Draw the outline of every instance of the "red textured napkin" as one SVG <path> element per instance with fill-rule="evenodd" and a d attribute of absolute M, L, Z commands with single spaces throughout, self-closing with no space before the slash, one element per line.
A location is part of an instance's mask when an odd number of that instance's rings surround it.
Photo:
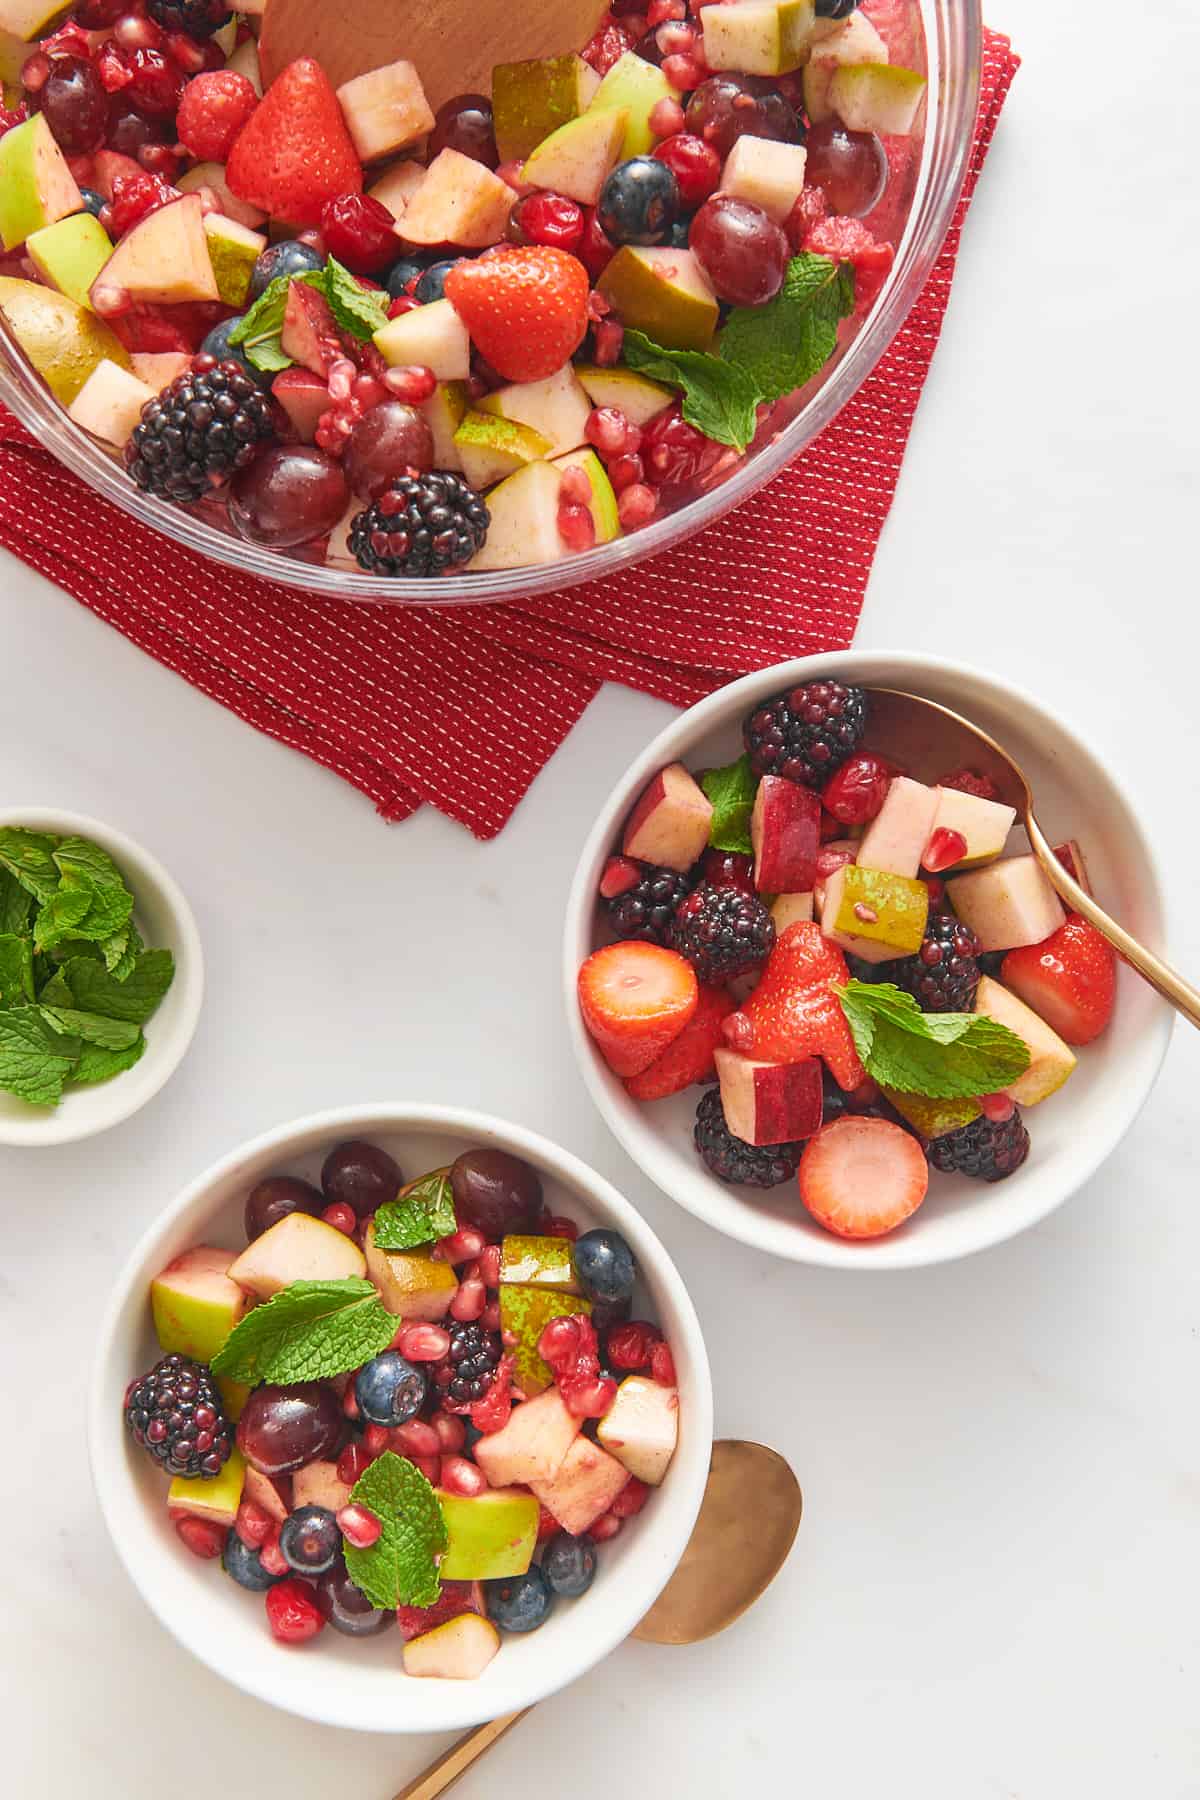
<path fill-rule="evenodd" d="M 962 223 L 1018 62 L 1005 36 L 987 33 L 977 134 L 963 198 L 930 281 L 879 367 L 814 446 L 743 507 L 681 547 L 620 576 L 518 604 L 442 611 L 335 603 L 237 574 L 159 538 L 70 476 L 0 407 L 0 543 L 78 599 L 165 665 L 260 729 L 325 765 L 367 793 L 387 819 L 401 819 L 428 801 L 484 839 L 495 835 L 605 680 L 617 681 L 685 706 L 740 672 L 850 643 L 949 295 Z"/>

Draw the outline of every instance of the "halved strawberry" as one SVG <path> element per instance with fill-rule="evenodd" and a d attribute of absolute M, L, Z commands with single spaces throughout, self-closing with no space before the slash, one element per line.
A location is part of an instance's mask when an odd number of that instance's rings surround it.
<path fill-rule="evenodd" d="M 1000 972 L 1001 983 L 1012 990 L 1068 1043 L 1077 1047 L 1092 1042 L 1108 1025 L 1114 1008 L 1116 985 L 1116 955 L 1107 941 L 1081 915 L 1069 914 L 1065 923 L 1041 943 L 1012 950 L 1004 958 Z"/>
<path fill-rule="evenodd" d="M 690 964 L 678 953 L 649 942 L 625 941 L 596 950 L 583 964 L 578 975 L 578 996 L 584 1023 L 612 1070 L 623 1077 L 639 1075 L 679 1036 L 696 1012 L 699 999 L 698 981 Z"/>
<path fill-rule="evenodd" d="M 318 226 L 325 202 L 341 194 L 363 190 L 362 170 L 334 90 L 320 65 L 313 58 L 301 58 L 284 67 L 234 141 L 226 167 L 226 180 L 233 195 L 293 226 Z"/>
<path fill-rule="evenodd" d="M 589 278 L 583 264 L 571 254 L 551 246 L 503 247 L 474 261 L 459 261 L 446 276 L 445 294 L 465 324 L 474 346 L 505 381 L 524 382 L 547 378 L 569 360 L 588 331 Z"/>
<path fill-rule="evenodd" d="M 819 221 L 813 225 L 804 241 L 803 250 L 852 264 L 855 276 L 855 315 L 860 316 L 872 305 L 883 285 L 895 259 L 894 245 L 879 241 L 861 220 L 837 216 Z"/>
<path fill-rule="evenodd" d="M 842 1088 L 849 1092 L 867 1079 L 843 1011 L 832 988 L 849 980 L 844 954 L 824 936 L 816 923 L 798 922 L 785 931 L 772 953 L 761 980 L 740 1011 L 729 1015 L 722 1028 L 726 1042 L 741 1052 L 772 1062 L 799 1062 L 819 1053 Z"/>
<path fill-rule="evenodd" d="M 714 1053 L 723 1043 L 722 1022 L 736 1004 L 724 988 L 701 986 L 696 1011 L 683 1030 L 644 1071 L 626 1080 L 626 1089 L 635 1100 L 650 1101 L 673 1095 L 715 1074 Z"/>
<path fill-rule="evenodd" d="M 893 1231 L 918 1209 L 926 1195 L 929 1171 L 925 1155 L 915 1138 L 896 1124 L 880 1118 L 846 1116 L 822 1128 L 807 1144 L 799 1164 L 798 1179 L 801 1201 L 817 1222 L 836 1235 L 853 1239 L 875 1238 Z"/>

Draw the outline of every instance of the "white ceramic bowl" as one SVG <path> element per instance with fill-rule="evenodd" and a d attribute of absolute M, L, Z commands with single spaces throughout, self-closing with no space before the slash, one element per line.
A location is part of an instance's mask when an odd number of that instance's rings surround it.
<path fill-rule="evenodd" d="M 90 1394 L 89 1435 L 93 1476 L 104 1518 L 130 1577 L 165 1628 L 211 1669 L 254 1696 L 311 1720 L 343 1728 L 404 1733 L 459 1728 L 529 1706 L 583 1674 L 627 1637 L 662 1589 L 686 1547 L 703 1496 L 712 1438 L 712 1391 L 707 1355 L 695 1309 L 665 1249 L 630 1203 L 574 1157 L 527 1130 L 458 1108 L 383 1105 L 337 1109 L 277 1128 L 223 1158 L 182 1193 L 147 1232 L 120 1276 L 102 1323 Z M 303 1653 L 278 1645 L 268 1633 L 262 1601 L 186 1551 L 166 1517 L 164 1479 L 123 1430 L 120 1405 L 128 1381 L 153 1363 L 156 1353 L 148 1302 L 149 1280 L 170 1259 L 197 1242 L 241 1246 L 243 1198 L 258 1179 L 280 1171 L 316 1180 L 327 1149 L 346 1137 L 365 1137 L 389 1150 L 409 1177 L 447 1163 L 470 1146 L 495 1145 L 526 1159 L 539 1171 L 550 1209 L 574 1216 L 582 1226 L 612 1225 L 629 1240 L 639 1264 L 639 1303 L 659 1322 L 673 1348 L 680 1389 L 680 1440 L 668 1476 L 636 1520 L 603 1550 L 596 1582 L 584 1599 L 560 1604 L 540 1632 L 508 1638 L 482 1678 L 474 1682 L 406 1679 L 401 1670 L 399 1634 L 364 1644 L 327 1631 Z"/>
<path fill-rule="evenodd" d="M 0 1089 L 0 1144 L 25 1147 L 63 1144 L 96 1135 L 128 1119 L 156 1095 L 178 1067 L 191 1043 L 203 999 L 204 973 L 200 939 L 192 911 L 180 888 L 160 863 L 132 839 L 97 819 L 51 808 L 0 805 L 0 826 L 17 827 L 59 836 L 79 835 L 97 843 L 118 865 L 134 898 L 134 919 L 147 946 L 172 950 L 176 973 L 164 1001 L 145 1027 L 146 1051 L 135 1067 L 104 1083 L 67 1090 L 56 1109 L 32 1107 Z"/>
<path fill-rule="evenodd" d="M 694 769 L 724 764 L 741 753 L 741 722 L 756 703 L 820 675 L 852 683 L 900 688 L 942 702 L 979 723 L 1008 748 L 1031 776 L 1040 821 L 1055 842 L 1075 836 L 1082 844 L 1100 903 L 1153 949 L 1162 947 L 1165 909 L 1156 855 L 1135 812 L 1103 761 L 1055 714 L 984 673 L 934 658 L 900 653 L 847 651 L 778 665 L 723 687 L 670 724 L 620 778 L 587 840 L 568 900 L 564 939 L 564 995 L 573 1046 L 589 1090 L 612 1131 L 635 1161 L 668 1195 L 716 1229 L 772 1254 L 810 1264 L 865 1270 L 912 1268 L 949 1261 L 997 1244 L 1044 1218 L 1094 1173 L 1133 1123 L 1157 1076 L 1170 1035 L 1173 1013 L 1129 969 L 1121 968 L 1115 1018 L 1103 1037 L 1080 1053 L 1078 1069 L 1060 1094 L 1028 1111 L 1032 1154 L 1019 1173 L 996 1185 L 936 1174 L 927 1198 L 913 1218 L 887 1238 L 849 1243 L 825 1232 L 807 1216 L 791 1182 L 754 1199 L 752 1190 L 728 1188 L 709 1173 L 691 1144 L 697 1090 L 649 1105 L 635 1103 L 608 1069 L 582 1026 L 576 1000 L 576 976 L 583 958 L 609 935 L 603 927 L 596 889 L 604 861 L 616 846 L 625 817 L 651 775 L 677 759 Z"/>

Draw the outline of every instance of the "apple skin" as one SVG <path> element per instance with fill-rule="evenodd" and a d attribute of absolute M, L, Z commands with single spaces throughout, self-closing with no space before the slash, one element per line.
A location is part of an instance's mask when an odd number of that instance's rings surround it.
<path fill-rule="evenodd" d="M 867 827 L 860 844 L 857 860 L 865 866 L 911 879 L 917 876 L 922 854 L 936 823 L 940 791 L 903 776 L 897 776 L 891 782 L 880 811 Z"/>
<path fill-rule="evenodd" d="M 500 1649 L 500 1636 L 490 1621 L 473 1612 L 465 1612 L 403 1645 L 404 1674 L 414 1677 L 472 1680 L 478 1678 Z"/>
<path fill-rule="evenodd" d="M 522 1574 L 528 1571 L 536 1545 L 539 1511 L 536 1499 L 527 1491 L 500 1487 L 470 1498 L 437 1490 L 437 1497 L 446 1525 L 449 1541 L 439 1572 L 448 1580 L 471 1582 Z"/>
<path fill-rule="evenodd" d="M 287 290 L 284 319 L 281 334 L 281 349 L 297 364 L 323 379 L 328 373 L 328 357 L 322 345 L 332 338 L 336 338 L 336 327 L 330 307 L 324 295 L 304 282 L 292 281 Z"/>
<path fill-rule="evenodd" d="M 31 118 L 0 136 L 0 243 L 5 251 L 16 249 L 31 234 L 83 209 L 82 197 L 66 161 L 41 113 L 35 113 Z"/>
<path fill-rule="evenodd" d="M 283 408 L 299 440 L 305 443 L 313 443 L 319 419 L 332 405 L 327 385 L 321 377 L 305 367 L 294 367 L 278 373 L 272 384 L 272 394 Z M 362 503 L 357 503 L 354 510 L 362 510 Z"/>
<path fill-rule="evenodd" d="M 552 1318 L 590 1312 L 590 1303 L 583 1299 L 542 1287 L 508 1284 L 500 1289 L 501 1325 L 515 1360 L 515 1378 L 518 1385 L 527 1396 L 540 1394 L 552 1385 L 553 1375 L 536 1348 L 542 1332 Z"/>
<path fill-rule="evenodd" d="M 636 804 L 628 822 L 623 841 L 623 853 L 631 859 L 685 873 L 707 847 L 714 807 L 687 769 L 679 762 L 662 769 L 651 781 Z"/>
<path fill-rule="evenodd" d="M 754 882 L 760 893 L 805 893 L 813 890 L 820 839 L 821 803 L 817 794 L 781 776 L 763 776 L 755 797 L 750 829 L 755 858 Z"/>
<path fill-rule="evenodd" d="M 823 1112 L 822 1067 L 818 1057 L 787 1064 L 759 1061 L 729 1049 L 718 1049 L 715 1054 L 723 1108 L 730 1133 L 747 1143 L 757 1146 L 801 1141 L 814 1135 L 821 1127 Z"/>

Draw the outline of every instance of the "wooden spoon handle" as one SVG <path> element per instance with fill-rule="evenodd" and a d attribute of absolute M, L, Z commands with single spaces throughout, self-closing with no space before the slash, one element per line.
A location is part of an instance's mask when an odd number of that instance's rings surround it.
<path fill-rule="evenodd" d="M 1146 948 L 1098 906 L 1059 861 L 1035 818 L 1030 813 L 1026 819 L 1026 828 L 1033 850 L 1052 885 L 1067 903 L 1099 931 L 1130 966 L 1195 1027 L 1200 1028 L 1200 992 L 1160 958 Z"/>
<path fill-rule="evenodd" d="M 406 1785 L 393 1800 L 432 1800 L 444 1793 L 487 1751 L 533 1709 L 528 1708 L 481 1725 L 459 1740 L 422 1774 Z"/>

